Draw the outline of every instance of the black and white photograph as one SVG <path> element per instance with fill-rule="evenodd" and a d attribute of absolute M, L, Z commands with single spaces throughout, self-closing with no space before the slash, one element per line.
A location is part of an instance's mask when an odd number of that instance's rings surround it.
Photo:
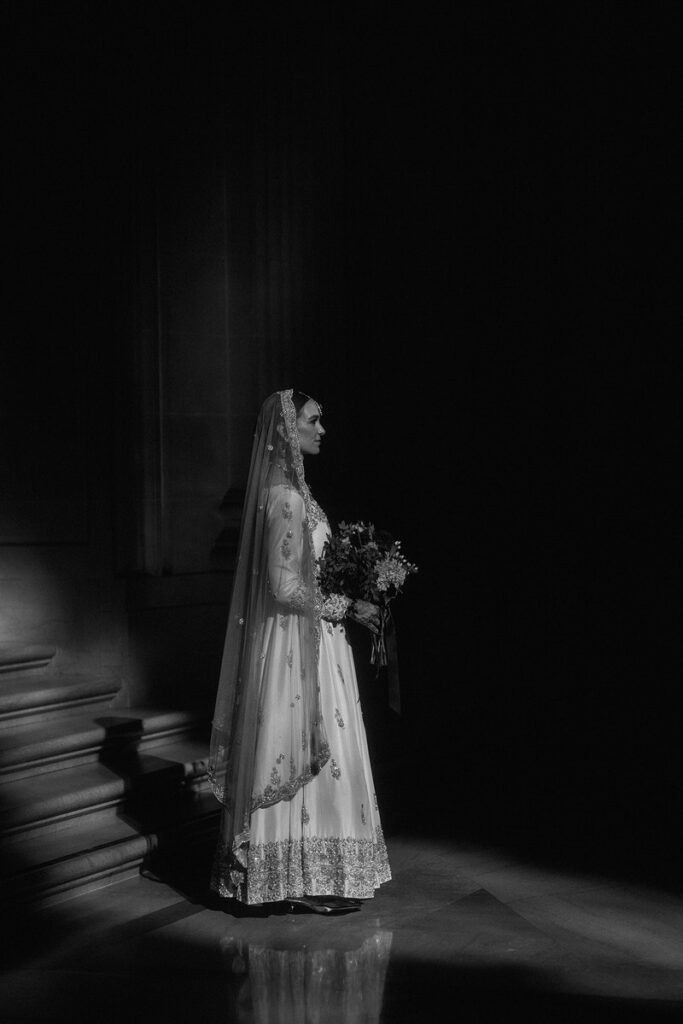
<path fill-rule="evenodd" d="M 2 5 L 4 261 L 0 374 L 0 897 L 4 916 L 0 1024 L 196 1024 L 413 1024 L 417 1021 L 659 1022 L 683 1020 L 683 727 L 680 654 L 680 196 L 678 80 L 683 19 L 675 4 L 345 0 L 10 0 Z"/>

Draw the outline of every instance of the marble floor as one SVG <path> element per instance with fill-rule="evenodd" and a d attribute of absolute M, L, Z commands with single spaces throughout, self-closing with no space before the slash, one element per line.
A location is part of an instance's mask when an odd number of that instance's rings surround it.
<path fill-rule="evenodd" d="M 0 1022 L 209 1021 L 273 1024 L 281 1022 L 378 1024 L 419 1020 L 498 1021 L 522 1012 L 524 1020 L 602 1022 L 606 1021 L 683 1020 L 683 896 L 636 883 L 546 869 L 493 849 L 397 835 L 387 837 L 394 879 L 358 912 L 332 917 L 297 912 L 245 917 L 211 902 L 202 877 L 183 875 L 136 877 L 21 918 L 4 933 L 10 964 L 1 977 Z"/>

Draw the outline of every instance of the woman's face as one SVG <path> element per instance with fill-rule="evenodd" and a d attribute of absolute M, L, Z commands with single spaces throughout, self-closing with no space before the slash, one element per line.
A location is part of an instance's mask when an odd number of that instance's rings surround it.
<path fill-rule="evenodd" d="M 319 406 L 313 399 L 309 399 L 302 408 L 297 418 L 297 429 L 301 452 L 305 455 L 315 455 L 320 453 L 321 440 L 325 433 L 321 423 L 321 415 Z"/>

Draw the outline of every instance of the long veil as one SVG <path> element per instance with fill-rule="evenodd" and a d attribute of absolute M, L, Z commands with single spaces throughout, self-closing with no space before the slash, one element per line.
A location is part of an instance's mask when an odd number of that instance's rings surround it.
<path fill-rule="evenodd" d="M 291 390 L 271 394 L 262 406 L 257 423 L 241 525 L 239 547 L 210 745 L 209 776 L 215 796 L 223 803 L 228 821 L 227 833 L 237 865 L 245 867 L 251 814 L 258 807 L 268 806 L 290 798 L 319 772 L 330 756 L 320 709 L 318 670 L 321 607 L 312 537 L 312 499 L 306 484 L 296 425 L 296 413 Z M 301 679 L 296 712 L 297 728 L 284 733 L 288 749 L 280 751 L 286 775 L 255 793 L 255 759 L 262 722 L 265 672 L 285 670 L 285 666 L 268 665 L 267 640 L 275 617 L 292 616 Z M 273 562 L 269 561 L 270 533 L 274 515 L 291 516 L 291 507 L 302 509 L 296 576 L 284 589 L 273 576 Z"/>

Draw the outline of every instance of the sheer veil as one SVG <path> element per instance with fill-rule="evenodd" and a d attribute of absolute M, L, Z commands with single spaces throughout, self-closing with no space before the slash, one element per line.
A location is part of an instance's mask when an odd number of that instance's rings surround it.
<path fill-rule="evenodd" d="M 319 703 L 318 662 L 321 604 L 312 538 L 317 512 L 305 480 L 291 389 L 270 395 L 262 405 L 256 427 L 241 527 L 237 562 L 211 737 L 209 776 L 215 796 L 224 804 L 236 865 L 246 866 L 250 816 L 255 809 L 289 799 L 319 772 L 330 756 Z M 255 777 L 255 764 L 264 712 L 264 688 L 267 679 L 288 667 L 268 663 L 268 639 L 278 624 L 290 628 L 300 677 L 299 696 L 289 724 L 283 732 L 283 775 L 262 786 Z M 278 545 L 286 562 L 273 560 L 273 525 L 288 527 Z"/>

